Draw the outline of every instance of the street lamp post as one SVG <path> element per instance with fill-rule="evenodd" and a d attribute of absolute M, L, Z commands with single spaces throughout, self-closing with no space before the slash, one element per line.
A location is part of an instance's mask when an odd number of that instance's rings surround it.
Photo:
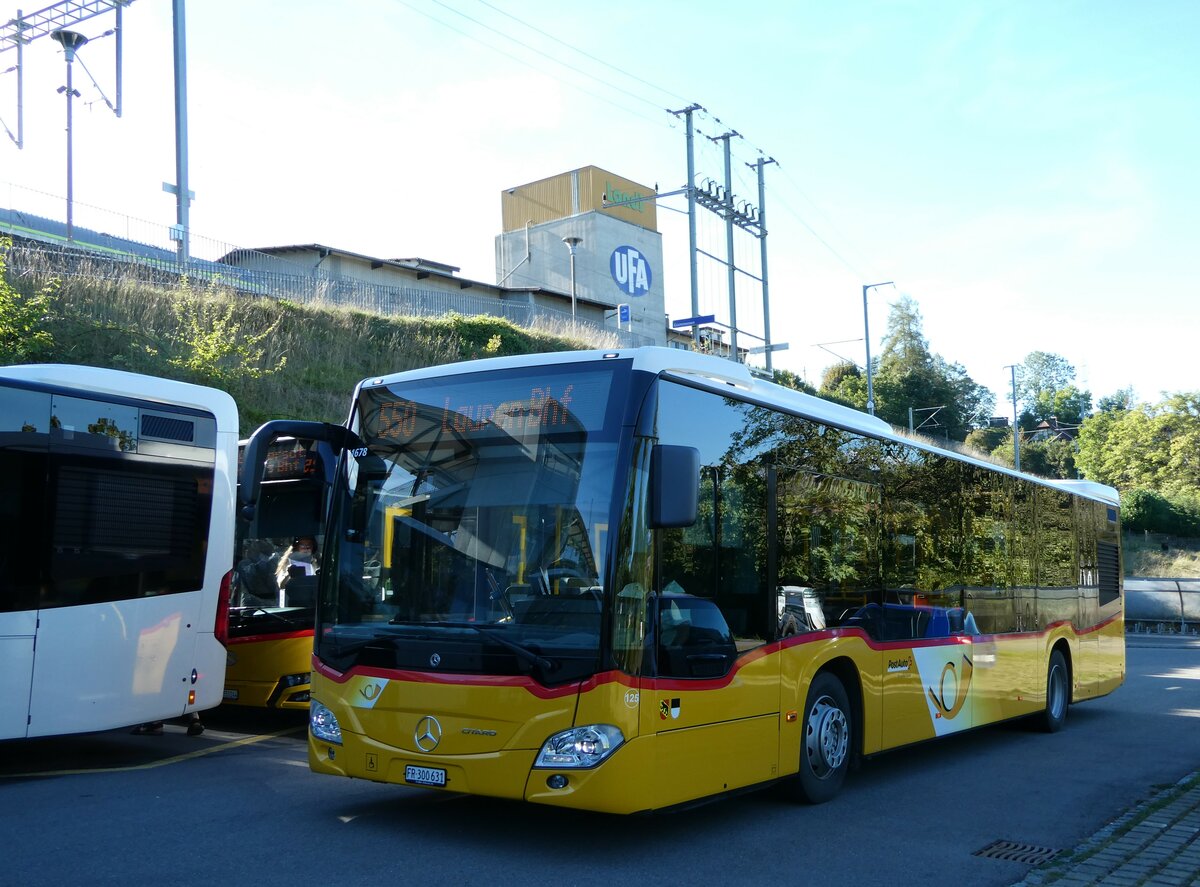
<path fill-rule="evenodd" d="M 570 272 L 571 306 L 573 324 L 576 317 L 576 276 L 575 267 L 576 247 L 582 242 L 582 238 L 575 236 L 567 236 L 562 239 L 569 249 L 570 257 Z"/>
<path fill-rule="evenodd" d="M 867 295 L 869 290 L 881 286 L 894 285 L 892 280 L 863 286 L 864 338 L 866 349 L 867 401 L 867 411 L 870 415 L 874 415 L 875 409 L 873 394 L 873 382 L 871 361 Z"/>
<path fill-rule="evenodd" d="M 62 29 L 52 32 L 51 37 L 63 47 L 67 68 L 67 82 L 65 87 L 59 87 L 58 92 L 66 94 L 67 104 L 67 193 L 66 236 L 68 241 L 73 240 L 73 174 L 72 119 L 73 98 L 81 94 L 73 88 L 72 73 L 76 50 L 88 42 L 88 38 L 76 32 Z"/>

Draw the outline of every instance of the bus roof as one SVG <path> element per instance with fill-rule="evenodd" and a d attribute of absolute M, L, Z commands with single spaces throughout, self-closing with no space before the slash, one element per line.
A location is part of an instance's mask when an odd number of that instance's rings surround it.
<path fill-rule="evenodd" d="M 1090 498 L 1114 504 L 1119 504 L 1119 493 L 1115 488 L 1092 481 L 1048 479 L 1025 473 L 972 456 L 900 434 L 890 423 L 861 411 L 783 386 L 756 376 L 745 365 L 722 358 L 681 349 L 656 346 L 625 349 L 557 352 L 481 359 L 427 367 L 364 380 L 363 386 L 387 385 L 469 373 L 490 372 L 507 368 L 549 366 L 619 359 L 632 360 L 633 369 L 678 379 L 718 393 L 733 388 L 747 398 L 851 431 L 904 444 Z"/>
<path fill-rule="evenodd" d="M 31 364 L 0 367 L 0 378 L 68 389 L 80 389 L 100 394 L 153 401 L 207 411 L 217 419 L 217 428 L 222 431 L 237 431 L 238 417 L 236 403 L 230 395 L 221 390 L 200 385 L 118 370 L 66 364 Z"/>

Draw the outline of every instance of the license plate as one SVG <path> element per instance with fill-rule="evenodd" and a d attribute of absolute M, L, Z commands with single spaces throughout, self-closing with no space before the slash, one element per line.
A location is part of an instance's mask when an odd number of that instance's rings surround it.
<path fill-rule="evenodd" d="M 236 689 L 224 689 L 223 694 L 223 700 L 236 701 L 239 697 L 239 691 Z"/>
<path fill-rule="evenodd" d="M 411 784 L 444 787 L 446 783 L 446 771 L 441 769 L 407 765 L 405 769 L 405 781 Z"/>

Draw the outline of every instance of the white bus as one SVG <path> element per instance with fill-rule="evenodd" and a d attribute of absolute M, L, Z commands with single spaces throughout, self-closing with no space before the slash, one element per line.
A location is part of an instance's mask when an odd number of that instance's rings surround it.
<path fill-rule="evenodd" d="M 105 730 L 174 717 L 214 707 L 221 702 L 226 658 L 223 640 L 232 553 L 238 430 L 237 406 L 229 395 L 214 389 L 119 371 L 62 365 L 0 367 L 0 739 L 28 738 Z"/>

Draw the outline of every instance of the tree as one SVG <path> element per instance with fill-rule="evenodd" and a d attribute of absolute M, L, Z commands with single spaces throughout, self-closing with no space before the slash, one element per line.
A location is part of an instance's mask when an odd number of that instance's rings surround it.
<path fill-rule="evenodd" d="M 1100 398 L 1096 408 L 1098 412 L 1104 412 L 1125 411 L 1133 408 L 1135 404 L 1132 386 L 1119 390 L 1113 394 Z"/>
<path fill-rule="evenodd" d="M 1075 380 L 1075 369 L 1060 355 L 1039 351 L 1034 351 L 1027 355 L 1023 364 L 1017 390 L 1019 399 L 1023 401 L 1035 401 L 1040 393 L 1064 388 Z"/>
<path fill-rule="evenodd" d="M 782 368 L 773 370 L 773 380 L 776 384 L 802 392 L 815 395 L 816 391 L 813 387 L 803 380 L 794 372 Z"/>
<path fill-rule="evenodd" d="M 1054 418 L 1060 426 L 1078 426 L 1091 413 L 1091 392 L 1079 390 L 1074 384 L 1075 370 L 1062 356 L 1036 350 L 1026 356 L 1017 389 L 1022 408 L 1019 420 L 1020 425 L 1027 430 Z"/>
<path fill-rule="evenodd" d="M 923 410 L 939 407 L 932 433 L 963 441 L 980 416 L 991 414 L 995 398 L 988 389 L 974 382 L 960 364 L 948 362 L 939 355 L 931 353 L 923 333 L 921 316 L 916 301 L 904 294 L 890 309 L 887 332 L 874 381 L 877 415 L 897 426 L 908 426 L 910 409 Z"/>
<path fill-rule="evenodd" d="M 827 368 L 822 375 L 821 384 L 818 392 L 821 397 L 850 405 L 860 409 L 865 409 L 866 399 L 866 386 L 865 377 L 858 367 L 849 361 L 844 361 Z"/>
<path fill-rule="evenodd" d="M 1135 489 L 1122 494 L 1121 500 L 1123 525 L 1127 531 L 1164 533 L 1177 536 L 1189 536 L 1200 533 L 1200 508 L 1195 500 L 1170 499 L 1154 491 L 1142 489 Z"/>
<path fill-rule="evenodd" d="M 1022 439 L 1020 450 L 1022 471 L 1045 477 L 1065 479 L 1072 479 L 1078 477 L 1075 445 L 1071 440 L 1055 439 L 1033 441 Z M 1003 443 L 992 452 L 993 457 L 1012 466 L 1015 460 L 1011 434 L 1009 434 Z"/>
<path fill-rule="evenodd" d="M 1011 445 L 1012 437 L 1011 430 L 1006 427 L 986 427 L 972 430 L 967 436 L 964 442 L 967 447 L 990 455 L 1006 442 Z"/>
<path fill-rule="evenodd" d="M 1104 411 L 1086 420 L 1080 429 L 1077 462 L 1088 478 L 1114 486 L 1121 490 L 1146 489 L 1166 496 L 1200 497 L 1200 392 L 1181 392 L 1166 397 L 1156 405 L 1141 404 L 1132 409 Z"/>

